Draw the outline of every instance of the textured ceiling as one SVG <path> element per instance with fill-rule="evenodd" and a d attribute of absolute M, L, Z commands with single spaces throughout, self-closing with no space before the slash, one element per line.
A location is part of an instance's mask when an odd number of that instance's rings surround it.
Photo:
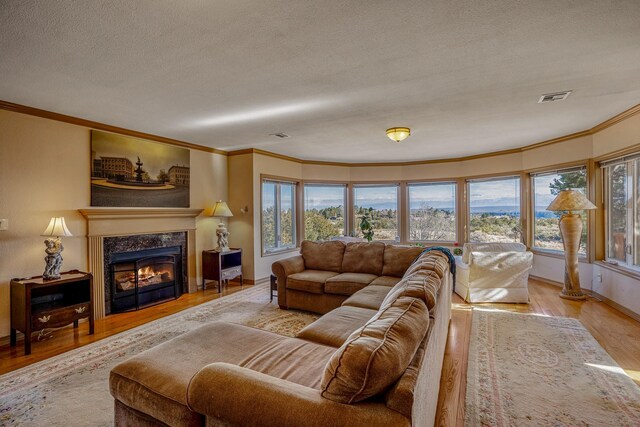
<path fill-rule="evenodd" d="M 357 162 L 411 160 L 456 157 L 518 147 L 586 129 L 640 102 L 640 0 L 526 1 L 299 1 L 196 1 L 118 0 L 101 2 L 1 0 L 0 5 L 0 99 L 117 126 L 227 150 L 252 147 L 306 159 Z M 386 127 L 410 126 L 413 135 L 399 146 L 385 138 Z M 573 89 L 568 101 L 538 105 L 540 94 Z M 268 135 L 281 131 L 292 136 L 281 140 Z"/>

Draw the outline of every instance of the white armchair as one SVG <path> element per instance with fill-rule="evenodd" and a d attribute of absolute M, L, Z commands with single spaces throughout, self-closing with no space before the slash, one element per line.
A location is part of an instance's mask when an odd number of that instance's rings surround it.
<path fill-rule="evenodd" d="M 529 299 L 528 292 L 528 277 L 533 261 L 533 253 L 526 251 L 526 246 L 520 243 L 466 243 L 463 248 L 463 253 L 461 257 L 456 257 L 456 277 L 455 292 L 468 302 L 528 303 Z"/>

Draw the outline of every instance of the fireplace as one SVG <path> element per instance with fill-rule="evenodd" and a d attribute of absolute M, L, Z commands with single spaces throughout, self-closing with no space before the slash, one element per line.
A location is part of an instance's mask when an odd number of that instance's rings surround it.
<path fill-rule="evenodd" d="M 114 313 L 135 310 L 171 299 L 177 299 L 182 293 L 182 246 L 148 249 L 131 252 L 117 253 L 111 255 L 110 271 L 111 293 L 110 312 Z"/>
<path fill-rule="evenodd" d="M 154 248 L 162 248 L 181 246 L 182 252 L 181 274 L 176 274 L 181 279 L 182 287 L 178 293 L 192 293 L 197 291 L 196 250 L 196 219 L 204 209 L 192 208 L 99 208 L 94 207 L 79 210 L 87 220 L 87 227 L 89 262 L 89 270 L 94 276 L 93 284 L 94 300 L 94 317 L 98 319 L 103 318 L 110 313 L 112 284 L 110 267 L 112 254 L 138 251 Z"/>

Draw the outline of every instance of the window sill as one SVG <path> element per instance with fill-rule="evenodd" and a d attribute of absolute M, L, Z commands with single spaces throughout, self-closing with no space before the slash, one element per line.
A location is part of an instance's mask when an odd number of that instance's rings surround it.
<path fill-rule="evenodd" d="M 280 250 L 265 252 L 262 253 L 262 257 L 266 257 L 278 255 L 286 253 L 297 252 L 299 252 L 300 248 L 298 247 L 293 247 L 291 248 L 284 248 Z"/>
<path fill-rule="evenodd" d="M 640 271 L 636 270 L 630 268 L 625 266 L 612 264 L 605 261 L 600 260 L 593 263 L 598 266 L 615 272 L 634 279 L 640 280 Z"/>
<path fill-rule="evenodd" d="M 534 255 L 544 256 L 554 258 L 561 259 L 565 259 L 564 252 L 534 248 L 532 248 L 531 251 Z M 578 260 L 584 263 L 588 262 L 586 255 L 579 255 Z"/>

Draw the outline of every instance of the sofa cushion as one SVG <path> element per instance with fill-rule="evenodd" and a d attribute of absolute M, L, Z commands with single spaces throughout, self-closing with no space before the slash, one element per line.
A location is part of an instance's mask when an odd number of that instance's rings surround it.
<path fill-rule="evenodd" d="M 408 268 L 403 277 L 407 277 L 418 271 L 424 270 L 435 271 L 442 279 L 449 267 L 449 262 L 447 256 L 438 251 L 432 251 L 422 255 Z"/>
<path fill-rule="evenodd" d="M 380 286 L 371 284 L 356 292 L 345 301 L 343 302 L 342 306 L 358 307 L 377 310 L 381 307 L 382 302 L 388 293 L 391 291 L 392 287 L 386 286 Z"/>
<path fill-rule="evenodd" d="M 296 337 L 302 339 L 325 345 L 332 346 L 336 348 L 341 346 L 354 331 L 363 326 L 376 314 L 377 310 L 358 307 L 346 306 L 341 306 L 331 311 L 306 327 L 299 332 Z"/>
<path fill-rule="evenodd" d="M 400 297 L 391 304 L 383 308 L 364 326 L 354 332 L 329 360 L 322 379 L 322 397 L 341 403 L 355 403 L 380 393 L 398 380 L 410 363 L 427 331 L 429 323 L 429 312 L 424 302 L 418 298 Z"/>
<path fill-rule="evenodd" d="M 377 276 L 381 276 L 383 265 L 385 244 L 380 242 L 351 242 L 346 245 L 343 259 L 341 272 L 347 272 L 373 274 Z"/>
<path fill-rule="evenodd" d="M 384 258 L 382 275 L 388 276 L 403 277 L 404 273 L 425 248 L 418 247 L 390 245 L 386 245 L 384 252 Z"/>
<path fill-rule="evenodd" d="M 372 282 L 377 276 L 371 274 L 359 273 L 343 273 L 327 279 L 324 286 L 324 290 L 326 293 L 342 295 L 352 295 Z"/>
<path fill-rule="evenodd" d="M 323 294 L 324 285 L 326 280 L 339 274 L 339 273 L 329 271 L 309 270 L 305 270 L 305 271 L 288 276 L 286 283 L 286 288 L 319 294 Z"/>
<path fill-rule="evenodd" d="M 379 277 L 374 280 L 374 281 L 369 284 L 371 285 L 392 287 L 396 285 L 401 279 L 400 277 L 384 276 L 379 276 Z"/>
<path fill-rule="evenodd" d="M 301 254 L 304 260 L 305 268 L 312 270 L 323 270 L 340 272 L 343 261 L 343 256 L 345 249 L 345 244 L 340 241 L 329 241 L 317 242 L 305 240 L 301 245 Z"/>
<path fill-rule="evenodd" d="M 430 311 L 436 304 L 438 294 L 442 280 L 435 271 L 421 270 L 403 279 L 396 285 L 392 289 L 385 297 L 381 304 L 381 307 L 388 305 L 400 297 L 409 297 L 418 298 L 425 302 Z"/>
<path fill-rule="evenodd" d="M 301 339 L 287 337 L 283 340 L 276 340 L 260 347 L 252 346 L 258 350 L 241 361 L 237 365 L 243 367 L 275 377 L 316 389 L 320 388 L 325 365 L 333 354 L 338 346 L 329 346 L 319 343 Z"/>

